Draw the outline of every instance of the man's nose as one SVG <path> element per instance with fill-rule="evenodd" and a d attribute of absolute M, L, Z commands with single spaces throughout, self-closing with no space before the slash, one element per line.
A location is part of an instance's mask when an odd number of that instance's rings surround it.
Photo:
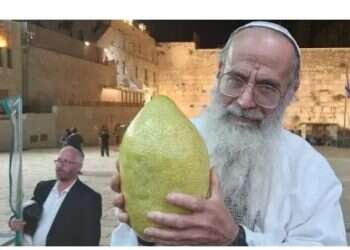
<path fill-rule="evenodd" d="M 247 109 L 254 108 L 257 106 L 255 102 L 254 95 L 253 90 L 254 92 L 254 87 L 255 85 L 251 83 L 249 83 L 243 91 L 243 92 L 239 97 L 237 100 L 237 102 L 240 106 L 243 109 Z"/>

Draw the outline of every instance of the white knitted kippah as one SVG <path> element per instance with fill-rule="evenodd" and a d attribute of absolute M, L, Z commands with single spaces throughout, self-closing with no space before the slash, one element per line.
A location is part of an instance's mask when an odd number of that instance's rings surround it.
<path fill-rule="evenodd" d="M 292 36 L 288 30 L 280 25 L 275 23 L 263 21 L 254 21 L 239 27 L 233 32 L 233 35 L 244 29 L 256 27 L 259 27 L 268 29 L 273 30 L 280 33 L 286 37 L 292 44 L 297 52 L 298 57 L 300 58 L 300 53 L 301 55 L 300 49 L 296 41 Z"/>

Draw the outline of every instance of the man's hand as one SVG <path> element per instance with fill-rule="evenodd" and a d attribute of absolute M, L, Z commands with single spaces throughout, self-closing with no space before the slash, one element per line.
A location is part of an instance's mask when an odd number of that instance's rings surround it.
<path fill-rule="evenodd" d="M 12 231 L 18 231 L 23 230 L 23 229 L 26 224 L 27 223 L 23 221 L 15 218 L 11 218 L 9 222 L 9 226 Z"/>
<path fill-rule="evenodd" d="M 178 214 L 174 214 L 152 211 L 147 215 L 150 220 L 162 226 L 162 228 L 146 228 L 144 232 L 145 236 L 151 241 L 163 245 L 227 245 L 235 239 L 238 233 L 238 226 L 234 221 L 228 209 L 224 205 L 223 198 L 218 177 L 212 169 L 210 180 L 211 194 L 209 199 L 199 199 L 189 195 L 177 193 L 170 193 L 167 197 L 167 201 L 174 205 L 190 210 L 191 213 L 182 215 Z"/>
<path fill-rule="evenodd" d="M 119 221 L 124 223 L 128 223 L 128 215 L 124 209 L 125 209 L 125 203 L 123 194 L 121 192 L 121 182 L 119 172 L 119 163 L 117 163 L 117 172 L 112 178 L 111 183 L 110 185 L 112 190 L 116 192 L 115 196 L 113 200 L 113 203 L 118 209 L 117 217 Z"/>

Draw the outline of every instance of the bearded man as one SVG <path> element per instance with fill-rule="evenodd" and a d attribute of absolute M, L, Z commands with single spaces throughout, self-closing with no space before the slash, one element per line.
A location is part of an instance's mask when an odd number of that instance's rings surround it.
<path fill-rule="evenodd" d="M 236 246 L 279 245 L 346 245 L 346 234 L 340 202 L 342 186 L 327 161 L 304 140 L 282 128 L 282 119 L 285 110 L 293 98 L 299 86 L 300 50 L 295 40 L 285 28 L 271 22 L 252 22 L 234 30 L 220 56 L 219 70 L 210 105 L 204 113 L 193 121 L 207 145 L 213 170 L 211 174 L 211 196 L 207 199 L 199 199 L 185 194 L 171 193 L 166 197 L 169 203 L 191 210 L 192 214 L 186 215 L 171 214 L 153 211 L 147 215 L 150 220 L 163 226 L 162 228 L 146 228 L 144 233 L 151 242 L 163 245 L 232 245 Z M 115 205 L 123 210 L 124 204 L 123 195 L 119 192 L 115 198 Z M 119 221 L 128 222 L 128 217 L 124 211 L 118 214 Z M 118 175 L 111 186 L 115 190 L 120 192 Z"/>

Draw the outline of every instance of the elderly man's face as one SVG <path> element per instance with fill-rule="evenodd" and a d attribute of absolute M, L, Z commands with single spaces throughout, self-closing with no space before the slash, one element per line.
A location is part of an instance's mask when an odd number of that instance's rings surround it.
<path fill-rule="evenodd" d="M 55 161 L 56 165 L 56 173 L 57 179 L 58 179 L 62 181 L 67 181 L 72 180 L 76 178 L 81 168 L 82 164 L 78 157 L 77 152 L 71 149 L 68 148 L 62 151 L 61 151 L 58 157 Z"/>
<path fill-rule="evenodd" d="M 286 93 L 291 77 L 294 54 L 294 49 L 292 45 L 286 38 L 281 35 L 269 30 L 258 28 L 250 28 L 236 33 L 233 43 L 233 48 L 221 72 L 229 76 L 232 82 L 239 82 L 243 87 L 238 97 L 233 97 L 221 94 L 222 101 L 225 106 L 236 105 L 244 112 L 251 113 L 251 115 L 233 117 L 234 122 L 239 122 L 245 124 L 255 124 L 262 120 L 267 116 L 274 113 Z M 277 106 L 273 106 L 272 98 L 278 98 Z M 272 92 L 274 96 L 269 96 Z M 270 104 L 264 106 L 264 103 Z M 271 86 L 272 88 L 265 88 Z"/>

